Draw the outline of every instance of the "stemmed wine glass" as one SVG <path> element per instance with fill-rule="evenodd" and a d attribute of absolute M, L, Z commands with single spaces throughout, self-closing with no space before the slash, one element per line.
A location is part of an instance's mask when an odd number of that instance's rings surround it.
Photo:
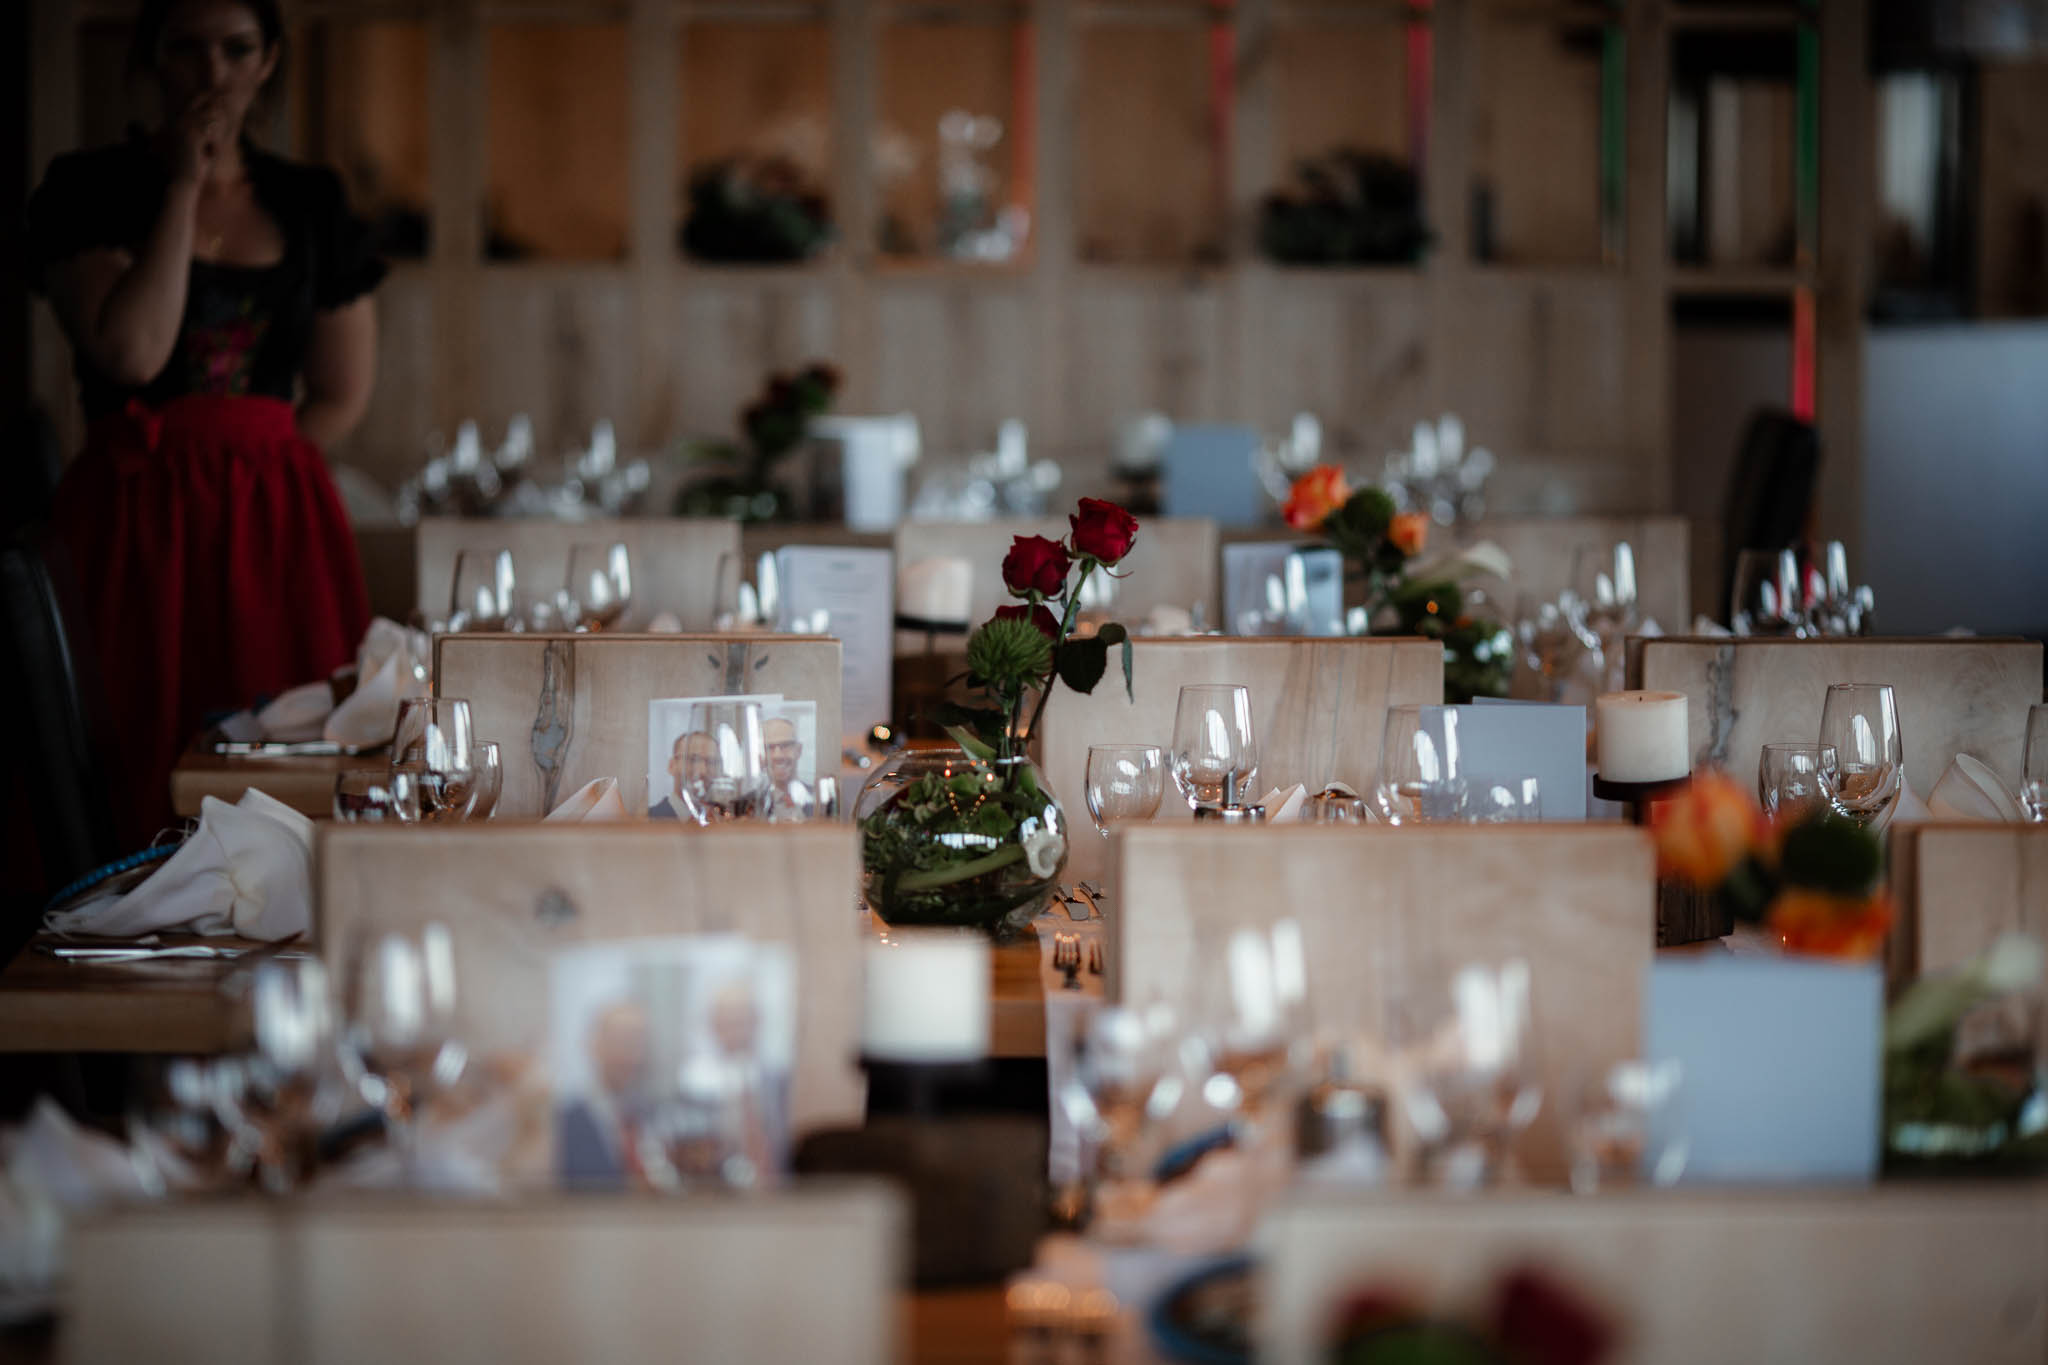
<path fill-rule="evenodd" d="M 1226 1079 L 1239 1113 L 1256 1128 L 1272 1113 L 1275 1099 L 1301 1059 L 1297 1050 L 1309 1043 L 1305 956 L 1299 922 L 1284 917 L 1264 931 L 1247 927 L 1231 932 L 1220 953 L 1206 957 L 1198 986 L 1199 1014 L 1195 1022 L 1207 1043 L 1214 1076 Z"/>
<path fill-rule="evenodd" d="M 1422 1142 L 1425 1172 L 1435 1183 L 1470 1189 L 1496 1183 L 1509 1166 L 1516 1137 L 1532 1123 L 1542 1104 L 1538 1043 L 1531 1001 L 1531 971 L 1526 961 L 1511 960 L 1497 964 L 1465 963 L 1455 969 L 1446 991 L 1411 996 L 1396 1014 L 1396 1045 L 1404 1060 L 1403 1098 L 1411 1123 Z"/>
<path fill-rule="evenodd" d="M 1758 771 L 1758 795 L 1764 814 L 1774 820 L 1781 818 L 1802 819 L 1829 809 L 1834 801 L 1838 759 L 1833 745 L 1791 742 L 1776 742 L 1763 745 Z"/>
<path fill-rule="evenodd" d="M 503 780 L 503 768 L 499 745 L 495 742 L 483 741 L 476 745 L 474 763 L 476 772 L 475 791 L 465 817 L 471 819 L 487 819 L 491 817 L 502 794 Z"/>
<path fill-rule="evenodd" d="M 333 814 L 336 821 L 349 822 L 416 821 L 420 819 L 418 789 L 414 772 L 401 768 L 355 768 L 342 771 L 336 778 L 333 800 Z"/>
<path fill-rule="evenodd" d="M 483 632 L 504 631 L 515 617 L 516 609 L 514 560 L 509 550 L 499 548 L 486 550 L 468 549 L 457 552 L 453 578 L 448 625 L 450 632 L 476 631 Z"/>
<path fill-rule="evenodd" d="M 1796 554 L 1790 550 L 1743 549 L 1738 555 L 1731 607 L 1730 627 L 1737 636 L 1787 636 L 1800 634 L 1803 621 L 1803 598 Z"/>
<path fill-rule="evenodd" d="M 2036 822 L 2048 821 L 2048 704 L 2035 704 L 2029 710 L 2022 760 L 2021 805 L 2029 820 Z"/>
<path fill-rule="evenodd" d="M 1445 708 L 1430 708 L 1441 720 L 1435 719 L 1417 704 L 1389 707 L 1383 731 L 1379 773 L 1375 794 L 1380 813 L 1388 823 L 1396 825 L 1456 820 L 1465 806 L 1465 784 L 1460 771 L 1455 711 Z"/>
<path fill-rule="evenodd" d="M 318 1137 L 345 1113 L 330 983 L 324 966 L 318 958 L 274 959 L 257 964 L 245 980 L 252 1051 L 227 1063 L 236 1069 L 235 1084 L 222 1089 L 236 1127 L 243 1134 L 261 1184 L 272 1193 L 284 1193 L 308 1183 L 317 1167 Z"/>
<path fill-rule="evenodd" d="M 419 819 L 435 823 L 464 819 L 478 791 L 477 745 L 474 739 L 468 701 L 457 698 L 422 697 L 408 699 L 401 704 L 392 751 L 392 773 L 411 773 L 418 794 Z"/>
<path fill-rule="evenodd" d="M 1191 808 L 1218 807 L 1248 791 L 1258 768 L 1258 750 L 1253 730 L 1248 689 L 1237 684 L 1189 684 L 1179 690 L 1170 760 L 1174 781 Z"/>
<path fill-rule="evenodd" d="M 1115 825 L 1152 819 L 1163 798 L 1165 762 L 1163 751 L 1156 745 L 1113 744 L 1089 746 L 1086 764 L 1085 800 L 1092 819 L 1105 840 Z"/>
<path fill-rule="evenodd" d="M 702 702 L 691 705 L 688 731 L 679 750 L 683 769 L 680 791 L 689 815 L 701 825 L 749 817 L 759 811 L 770 787 L 759 702 Z"/>
<path fill-rule="evenodd" d="M 1883 830 L 1896 810 L 1904 784 L 1903 746 L 1893 687 L 1883 684 L 1834 684 L 1828 688 L 1820 727 L 1819 744 L 1835 749 L 1837 765 L 1833 806 L 1839 814 L 1874 831 Z"/>
<path fill-rule="evenodd" d="M 616 626 L 629 607 L 633 590 L 629 550 L 623 542 L 614 542 L 607 546 L 587 542 L 571 546 L 567 578 L 561 598 L 562 616 L 580 629 L 597 632 Z"/>
<path fill-rule="evenodd" d="M 467 1053 L 455 1035 L 457 992 L 453 936 L 448 926 L 435 920 L 407 927 L 367 925 L 347 961 L 343 995 L 345 1016 L 343 1056 L 363 1097 L 383 1110 L 410 1184 L 414 1178 L 419 1116 L 424 1102 L 459 1079 L 467 1063 Z"/>

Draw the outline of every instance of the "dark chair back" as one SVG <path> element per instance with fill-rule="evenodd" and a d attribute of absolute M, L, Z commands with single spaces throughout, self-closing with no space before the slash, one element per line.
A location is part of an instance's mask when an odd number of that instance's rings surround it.
<path fill-rule="evenodd" d="M 1752 416 L 1733 468 L 1723 515 L 1723 558 L 1719 602 L 1732 620 L 1732 602 L 1738 557 L 1744 549 L 1785 549 L 1803 540 L 1811 511 L 1820 453 L 1814 426 L 1786 411 L 1765 408 Z"/>
<path fill-rule="evenodd" d="M 49 564 L 26 534 L 16 533 L 0 544 L 0 626 L 5 632 L 5 657 L 12 662 L 0 672 L 0 691 L 22 761 L 14 765 L 12 804 L 24 809 L 37 841 L 31 859 L 41 865 L 33 877 L 44 895 L 127 852 L 117 845 L 105 770 L 101 762 L 87 664 L 67 626 Z"/>

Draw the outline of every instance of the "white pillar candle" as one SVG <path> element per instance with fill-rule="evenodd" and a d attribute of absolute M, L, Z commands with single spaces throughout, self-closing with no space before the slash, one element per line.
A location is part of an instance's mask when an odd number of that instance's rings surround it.
<path fill-rule="evenodd" d="M 983 935 L 963 932 L 891 930 L 887 939 L 871 940 L 866 947 L 860 1053 L 866 1058 L 890 1062 L 953 1063 L 977 1061 L 987 1056 L 989 1045 L 991 964 L 989 943 Z"/>
<path fill-rule="evenodd" d="M 1596 771 L 1607 782 L 1640 783 L 1666 781 L 1684 777 L 1691 771 L 1687 698 L 1683 693 L 1666 691 L 1625 691 L 1596 697 Z"/>
<path fill-rule="evenodd" d="M 904 566 L 899 576 L 897 592 L 897 612 L 903 616 L 940 623 L 966 623 L 969 618 L 972 594 L 973 570 L 970 562 L 962 558 L 936 557 L 915 561 Z"/>

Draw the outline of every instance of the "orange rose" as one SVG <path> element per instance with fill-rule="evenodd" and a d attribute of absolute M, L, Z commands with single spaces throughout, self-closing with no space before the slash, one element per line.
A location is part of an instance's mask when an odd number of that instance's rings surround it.
<path fill-rule="evenodd" d="M 1396 514 L 1390 521 L 1387 535 L 1390 542 L 1406 557 L 1413 557 L 1419 554 L 1426 544 L 1430 524 L 1427 516 L 1420 512 L 1410 511 Z"/>
<path fill-rule="evenodd" d="M 1299 477 L 1292 485 L 1282 508 L 1283 518 L 1290 527 L 1304 531 L 1317 531 L 1328 516 L 1346 503 L 1350 496 L 1350 490 L 1341 469 L 1328 465 L 1319 465 Z"/>
<path fill-rule="evenodd" d="M 1884 891 L 1867 897 L 1846 897 L 1822 891 L 1795 887 L 1781 891 L 1768 910 L 1767 923 L 1788 952 L 1852 959 L 1868 959 L 1881 953 L 1895 911 L 1891 899 Z"/>
<path fill-rule="evenodd" d="M 1659 875 L 1706 889 L 1718 887 L 1745 859 L 1762 846 L 1769 834 L 1761 811 L 1746 787 L 1722 773 L 1704 773 L 1695 778 L 1690 787 L 1674 799 L 1650 803 L 1650 828 L 1657 845 Z"/>

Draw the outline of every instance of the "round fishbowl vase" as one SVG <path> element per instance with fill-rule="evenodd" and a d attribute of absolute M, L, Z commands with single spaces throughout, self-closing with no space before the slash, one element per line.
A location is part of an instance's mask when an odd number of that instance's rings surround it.
<path fill-rule="evenodd" d="M 890 926 L 977 927 L 999 940 L 1015 936 L 1047 906 L 1068 858 L 1068 831 L 1063 809 L 1034 764 L 1026 757 L 976 759 L 957 747 L 906 751 L 879 769 L 864 785 L 856 806 L 863 870 L 863 895 L 870 910 Z"/>

